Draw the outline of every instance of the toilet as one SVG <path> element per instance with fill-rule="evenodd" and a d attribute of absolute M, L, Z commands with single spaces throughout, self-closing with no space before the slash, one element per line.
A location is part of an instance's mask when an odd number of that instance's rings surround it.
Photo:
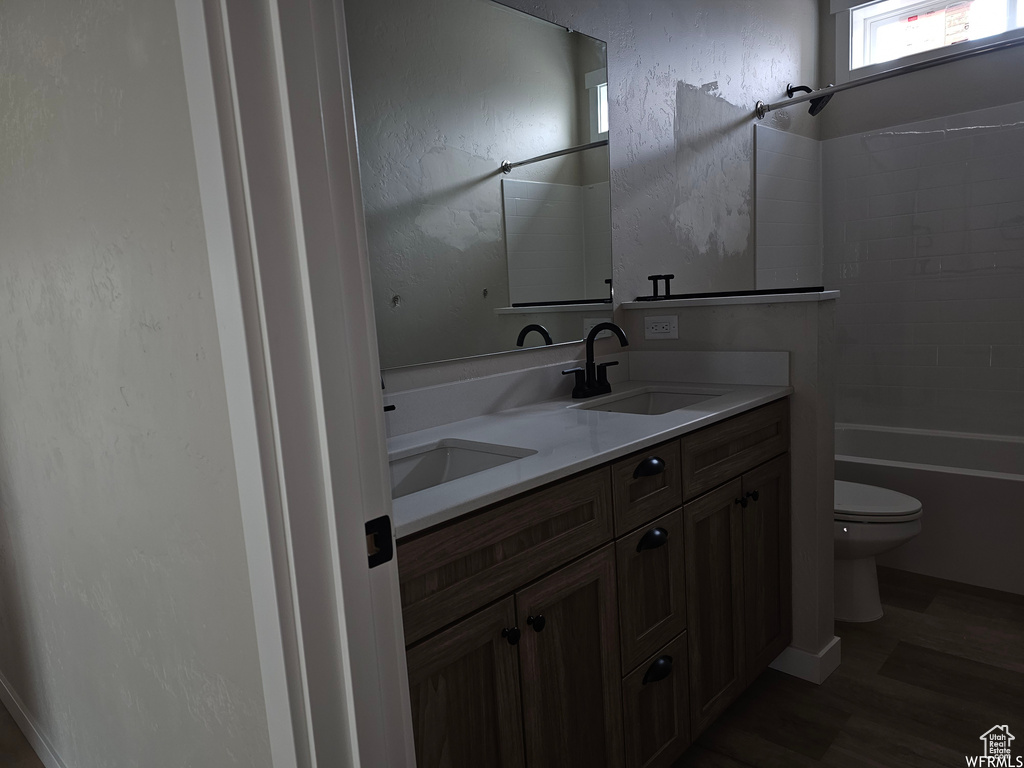
<path fill-rule="evenodd" d="M 879 619 L 883 616 L 878 587 L 875 557 L 907 542 L 921 531 L 922 505 L 916 498 L 891 490 L 864 484 L 836 480 L 834 496 L 835 615 L 836 621 L 853 622 L 867 622 Z"/>

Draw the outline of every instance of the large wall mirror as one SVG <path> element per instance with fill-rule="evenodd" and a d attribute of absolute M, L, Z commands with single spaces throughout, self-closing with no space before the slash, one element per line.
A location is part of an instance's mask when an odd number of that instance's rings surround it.
<path fill-rule="evenodd" d="M 581 339 L 592 324 L 610 318 L 611 239 L 607 126 L 606 44 L 487 0 L 357 0 L 346 5 L 361 176 L 381 365 L 386 368 L 514 350 L 526 326 L 542 325 L 553 344 Z M 502 171 L 501 165 L 602 141 L 605 145 Z M 524 348 L 548 343 L 540 331 L 532 331 L 522 340 Z"/>

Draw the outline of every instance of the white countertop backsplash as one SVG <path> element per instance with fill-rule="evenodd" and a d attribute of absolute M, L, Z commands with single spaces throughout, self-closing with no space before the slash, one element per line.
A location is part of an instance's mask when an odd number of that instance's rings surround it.
<path fill-rule="evenodd" d="M 454 439 L 496 444 L 537 451 L 532 455 L 393 500 L 395 536 L 402 538 L 480 508 L 687 433 L 791 394 L 788 352 L 626 352 L 599 358 L 601 362 L 618 359 L 621 364 L 608 370 L 615 396 L 653 384 L 685 385 L 690 392 L 726 393 L 682 410 L 654 416 L 598 411 L 570 407 L 591 402 L 571 400 L 572 377 L 562 377 L 560 371 L 572 363 L 385 395 L 385 402 L 395 404 L 399 410 L 389 414 L 389 454 Z"/>

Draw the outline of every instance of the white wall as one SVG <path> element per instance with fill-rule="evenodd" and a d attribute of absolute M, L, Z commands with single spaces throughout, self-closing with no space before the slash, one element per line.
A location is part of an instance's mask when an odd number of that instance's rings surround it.
<path fill-rule="evenodd" d="M 824 144 L 826 283 L 842 290 L 839 315 L 838 419 L 843 422 L 1024 436 L 1024 102 L 827 140 Z"/>
<path fill-rule="evenodd" d="M 269 766 L 267 729 L 244 547 L 174 4 L 166 1 L 57 3 L 7 0 L 0 7 L 0 322 L 4 341 L 0 357 L 0 671 L 5 679 L 7 704 L 19 705 L 67 768 L 107 766 Z"/>

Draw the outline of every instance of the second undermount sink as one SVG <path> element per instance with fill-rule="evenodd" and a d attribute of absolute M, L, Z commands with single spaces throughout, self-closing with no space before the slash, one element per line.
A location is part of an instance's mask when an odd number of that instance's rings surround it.
<path fill-rule="evenodd" d="M 389 457 L 392 492 L 392 497 L 397 498 L 499 466 L 536 453 L 536 451 L 508 446 L 455 439 L 445 439 L 435 443 L 395 453 Z"/>
<path fill-rule="evenodd" d="M 588 410 L 644 415 L 659 415 L 684 408 L 727 394 L 726 392 L 694 392 L 655 387 L 648 387 L 621 394 L 603 397 L 591 403 L 583 403 L 572 407 Z"/>

